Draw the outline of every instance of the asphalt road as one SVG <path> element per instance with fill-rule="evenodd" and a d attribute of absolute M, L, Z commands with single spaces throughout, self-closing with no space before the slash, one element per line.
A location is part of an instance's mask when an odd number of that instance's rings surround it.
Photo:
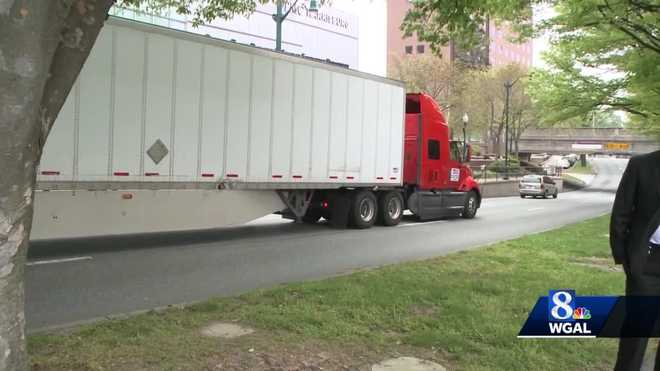
<path fill-rule="evenodd" d="M 558 199 L 521 199 L 517 197 L 485 199 L 475 220 L 454 219 L 420 223 L 407 219 L 397 227 L 377 227 L 367 230 L 335 230 L 326 225 L 297 225 L 273 215 L 244 226 L 213 231 L 124 238 L 89 239 L 65 242 L 40 242 L 31 246 L 26 274 L 26 311 L 28 330 L 33 331 L 72 324 L 106 316 L 201 300 L 214 296 L 227 296 L 258 288 L 271 287 L 281 283 L 321 278 L 349 272 L 357 269 L 432 257 L 554 228 L 609 212 L 617 184 L 627 161 L 615 159 L 595 159 L 599 173 L 587 190 L 560 194 Z"/>

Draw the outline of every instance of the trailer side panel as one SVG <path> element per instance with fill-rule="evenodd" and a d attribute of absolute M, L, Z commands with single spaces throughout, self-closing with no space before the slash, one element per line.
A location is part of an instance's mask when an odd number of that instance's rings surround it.
<path fill-rule="evenodd" d="M 41 189 L 52 189 L 48 184 L 57 184 L 57 189 L 75 189 L 84 184 L 96 189 L 107 183 L 107 188 L 120 189 L 137 183 L 172 184 L 180 182 L 216 183 L 235 183 L 250 188 L 300 188 L 307 184 L 324 188 L 378 185 L 395 186 L 401 184 L 404 87 L 400 83 L 307 59 L 126 20 L 110 19 L 102 31 L 47 141 L 38 179 Z"/>

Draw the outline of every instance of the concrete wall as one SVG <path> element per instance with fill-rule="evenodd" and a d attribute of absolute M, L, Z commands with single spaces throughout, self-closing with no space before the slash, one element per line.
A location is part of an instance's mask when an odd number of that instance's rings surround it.
<path fill-rule="evenodd" d="M 483 183 L 480 184 L 482 192 L 482 198 L 506 197 L 519 195 L 519 187 L 518 189 L 519 180 L 509 180 L 495 181 Z M 563 180 L 560 178 L 553 178 L 557 185 L 560 193 L 564 191 L 563 186 Z"/>

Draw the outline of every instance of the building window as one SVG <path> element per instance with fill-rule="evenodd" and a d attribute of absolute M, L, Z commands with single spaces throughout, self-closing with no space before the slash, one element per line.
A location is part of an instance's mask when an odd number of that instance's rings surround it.
<path fill-rule="evenodd" d="M 405 53 L 408 54 L 412 54 L 413 52 L 413 47 L 411 46 L 405 46 Z"/>
<path fill-rule="evenodd" d="M 420 54 L 424 54 L 425 50 L 425 45 L 417 45 L 417 53 Z"/>

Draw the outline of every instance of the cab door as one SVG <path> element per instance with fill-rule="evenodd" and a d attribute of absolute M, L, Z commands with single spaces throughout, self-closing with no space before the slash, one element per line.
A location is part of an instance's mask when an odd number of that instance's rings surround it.
<path fill-rule="evenodd" d="M 465 199 L 466 193 L 458 191 L 462 179 L 467 175 L 463 173 L 465 171 L 462 162 L 463 153 L 462 142 L 454 141 L 449 142 L 450 147 L 449 154 L 446 164 L 447 183 L 444 191 L 445 193 L 445 207 L 456 209 L 462 209 L 465 203 Z"/>
<path fill-rule="evenodd" d="M 449 157 L 447 161 L 447 176 L 448 178 L 447 187 L 453 190 L 457 190 L 460 184 L 462 178 L 464 174 L 461 174 L 462 168 L 462 147 L 461 149 L 462 142 L 455 141 L 451 141 L 450 146 Z"/>
<path fill-rule="evenodd" d="M 443 179 L 442 174 L 443 170 L 442 151 L 441 139 L 429 134 L 425 139 L 425 160 L 426 158 L 425 180 L 424 184 L 426 189 L 441 189 L 443 186 Z"/>
<path fill-rule="evenodd" d="M 446 172 L 447 160 L 449 155 L 448 140 L 448 129 L 443 117 L 439 111 L 423 105 L 421 126 L 422 130 L 421 141 L 420 145 L 423 154 L 422 169 L 422 173 L 423 179 L 422 184 L 422 189 L 433 190 L 441 190 L 447 187 L 447 179 Z"/>

